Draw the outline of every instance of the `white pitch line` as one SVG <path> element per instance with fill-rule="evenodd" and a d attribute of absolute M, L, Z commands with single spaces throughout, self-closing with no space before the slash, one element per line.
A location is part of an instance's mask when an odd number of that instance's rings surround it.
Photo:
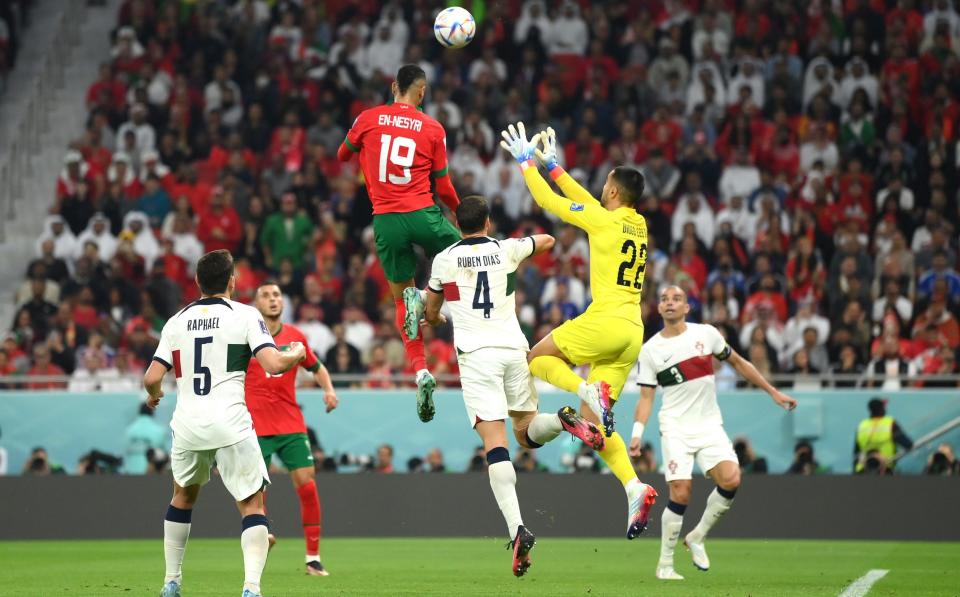
<path fill-rule="evenodd" d="M 868 593 L 874 584 L 888 574 L 889 570 L 885 569 L 872 569 L 845 588 L 839 597 L 863 597 Z"/>

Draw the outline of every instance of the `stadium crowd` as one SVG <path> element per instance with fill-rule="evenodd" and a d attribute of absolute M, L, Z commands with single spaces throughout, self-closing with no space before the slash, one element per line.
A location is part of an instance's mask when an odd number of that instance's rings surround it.
<path fill-rule="evenodd" d="M 288 300 L 286 317 L 300 325 L 332 374 L 364 374 L 339 384 L 387 388 L 406 366 L 385 278 L 373 248 L 370 206 L 356 162 L 338 163 L 335 150 L 359 111 L 385 101 L 393 75 L 403 62 L 419 63 L 431 84 L 424 110 L 446 126 L 450 167 L 460 196 L 480 192 L 492 201 L 496 234 L 509 236 L 549 231 L 559 239 L 555 251 L 523 266 L 516 277 L 519 318 L 532 343 L 590 302 L 585 235 L 548 217 L 532 202 L 516 166 L 496 146 L 497 133 L 509 122 L 524 120 L 533 131 L 551 124 L 559 133 L 565 167 L 596 194 L 612 164 L 636 164 L 648 178 L 645 214 L 650 232 L 644 312 L 648 335 L 658 331 L 657 288 L 676 283 L 688 291 L 695 321 L 711 322 L 765 374 L 789 373 L 796 389 L 820 387 L 822 374 L 843 374 L 831 383 L 899 389 L 901 375 L 957 373 L 959 275 L 956 271 L 960 130 L 960 17 L 950 0 L 812 0 L 680 0 L 609 2 L 472 2 L 479 37 L 463 51 L 443 50 L 432 38 L 432 19 L 442 2 L 199 1 L 125 0 L 120 8 L 111 53 L 84 98 L 89 116 L 82 134 L 67 149 L 48 217 L 17 298 L 17 313 L 0 351 L 0 374 L 69 375 L 71 390 L 134 388 L 166 318 L 197 295 L 191 269 L 202 252 L 225 247 L 238 257 L 238 300 L 248 301 L 261 279 L 277 279 Z M 458 367 L 448 330 L 426 331 L 428 361 L 438 378 Z M 718 364 L 722 387 L 735 384 L 733 372 Z M 30 388 L 63 387 L 63 382 L 30 382 Z"/>

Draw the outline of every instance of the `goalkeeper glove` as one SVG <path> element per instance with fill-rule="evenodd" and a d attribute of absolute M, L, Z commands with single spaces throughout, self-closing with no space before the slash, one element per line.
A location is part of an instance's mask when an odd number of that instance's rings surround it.
<path fill-rule="evenodd" d="M 548 171 L 552 171 L 559 166 L 557 159 L 556 140 L 556 135 L 553 127 L 548 127 L 546 131 L 541 132 L 539 137 L 543 150 L 536 148 L 535 153 L 538 160 L 542 165 L 546 167 Z"/>
<path fill-rule="evenodd" d="M 503 139 L 499 144 L 516 159 L 523 167 L 524 163 L 528 166 L 533 165 L 533 160 L 540 134 L 534 135 L 532 139 L 527 140 L 524 123 L 519 121 L 515 127 L 512 123 L 507 129 L 501 132 Z"/>

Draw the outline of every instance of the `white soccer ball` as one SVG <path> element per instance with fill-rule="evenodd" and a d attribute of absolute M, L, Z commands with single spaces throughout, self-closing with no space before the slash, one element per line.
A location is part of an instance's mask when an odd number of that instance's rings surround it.
<path fill-rule="evenodd" d="M 470 12 L 461 7 L 450 7 L 440 11 L 435 20 L 434 30 L 436 38 L 445 48 L 462 48 L 471 42 L 476 32 L 476 24 Z"/>

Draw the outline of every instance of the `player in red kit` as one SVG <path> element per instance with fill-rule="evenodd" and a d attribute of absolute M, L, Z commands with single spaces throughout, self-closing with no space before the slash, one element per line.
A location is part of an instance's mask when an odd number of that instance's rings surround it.
<path fill-rule="evenodd" d="M 314 462 L 303 416 L 296 399 L 296 367 L 281 375 L 268 375 L 255 359 L 250 360 L 245 381 L 246 403 L 252 417 L 263 457 L 268 467 L 273 454 L 277 453 L 289 472 L 301 504 L 301 516 L 306 544 L 306 573 L 320 577 L 330 575 L 320 561 L 319 546 L 321 530 L 321 508 L 315 480 Z M 265 283 L 256 290 L 255 305 L 260 312 L 279 350 L 283 351 L 293 342 L 301 342 L 306 348 L 306 356 L 300 365 L 313 373 L 314 378 L 323 391 L 327 413 L 337 407 L 338 401 L 329 374 L 309 347 L 306 338 L 300 330 L 290 325 L 284 325 L 280 319 L 284 306 L 281 291 L 275 283 Z M 275 540 L 271 535 L 271 545 Z"/>
<path fill-rule="evenodd" d="M 423 342 L 418 333 L 423 310 L 422 296 L 413 284 L 418 259 L 413 246 L 419 245 L 430 258 L 460 240 L 459 232 L 445 217 L 434 201 L 431 178 L 439 197 L 454 213 L 460 201 L 448 175 L 445 131 L 437 121 L 417 109 L 423 100 L 427 84 L 425 72 L 417 65 L 403 65 L 391 87 L 395 102 L 363 111 L 351 127 L 338 151 L 338 160 L 348 161 L 354 153 L 359 153 L 360 164 L 373 208 L 373 225 L 378 256 L 385 271 L 396 306 L 396 324 L 401 330 L 407 357 L 416 372 L 418 415 L 424 423 L 432 419 L 435 411 L 432 396 L 436 383 L 426 366 Z"/>

